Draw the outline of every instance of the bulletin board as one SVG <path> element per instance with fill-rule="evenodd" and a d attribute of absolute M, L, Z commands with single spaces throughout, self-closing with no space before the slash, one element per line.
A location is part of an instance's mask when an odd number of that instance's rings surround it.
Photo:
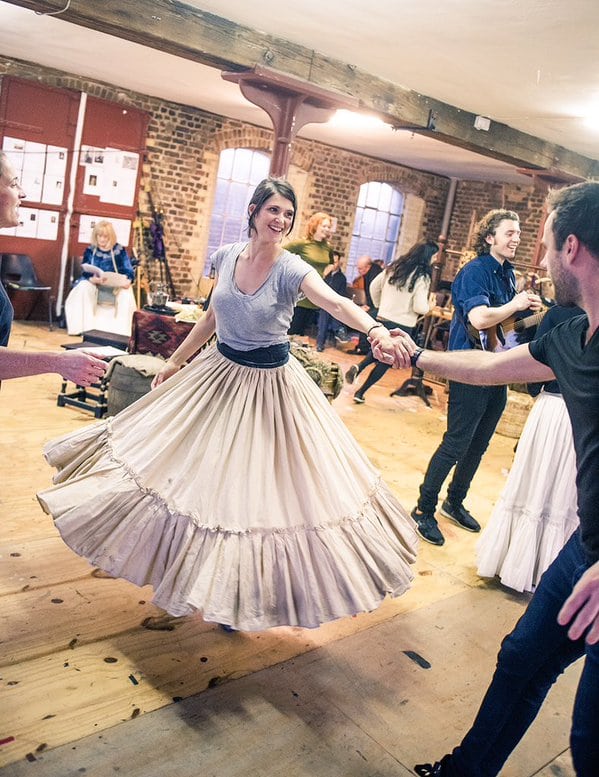
<path fill-rule="evenodd" d="M 0 146 L 10 158 L 27 196 L 20 208 L 20 222 L 18 227 L 0 230 L 0 252 L 30 254 L 42 285 L 51 285 L 59 309 L 68 290 L 66 278 L 68 257 L 82 255 L 90 240 L 91 230 L 98 220 L 107 219 L 113 223 L 119 243 L 130 249 L 133 238 L 133 223 L 137 213 L 138 193 L 149 116 L 144 112 L 128 106 L 96 98 L 74 90 L 62 89 L 8 76 L 2 79 L 0 91 Z M 17 319 L 32 312 L 23 310 L 31 302 L 17 297 L 13 299 Z M 32 318 L 44 318 L 45 302 L 40 300 Z"/>

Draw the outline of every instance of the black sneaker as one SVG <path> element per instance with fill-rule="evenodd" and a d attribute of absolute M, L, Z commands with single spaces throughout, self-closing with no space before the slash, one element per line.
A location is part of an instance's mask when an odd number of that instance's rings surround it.
<path fill-rule="evenodd" d="M 420 777 L 442 777 L 443 775 L 442 766 L 440 762 L 435 762 L 435 764 L 425 763 L 427 764 L 419 764 L 415 765 L 414 770 L 416 774 Z"/>
<path fill-rule="evenodd" d="M 445 540 L 439 528 L 436 520 L 433 515 L 417 512 L 417 508 L 414 508 L 411 513 L 411 516 L 417 525 L 417 532 L 425 541 L 438 546 L 442 546 Z"/>
<path fill-rule="evenodd" d="M 353 384 L 359 372 L 357 365 L 353 365 L 345 372 L 345 379 L 349 384 Z"/>
<path fill-rule="evenodd" d="M 335 339 L 336 341 L 344 344 L 350 342 L 351 338 L 349 336 L 347 332 L 344 328 L 339 328 L 335 333 Z"/>
<path fill-rule="evenodd" d="M 443 764 L 439 761 L 435 761 L 435 764 L 416 764 L 414 770 L 419 777 L 443 777 L 447 772 L 443 770 Z"/>
<path fill-rule="evenodd" d="M 364 398 L 361 394 L 357 393 L 353 396 L 353 401 L 357 404 L 361 404 L 365 403 L 365 399 Z"/>
<path fill-rule="evenodd" d="M 414 770 L 419 777 L 449 777 L 450 774 L 455 776 L 455 769 L 452 769 L 449 763 L 451 757 L 449 754 L 444 756 L 440 762 L 438 761 L 433 764 L 429 763 L 415 765 Z"/>
<path fill-rule="evenodd" d="M 463 505 L 453 505 L 449 500 L 445 500 L 442 504 L 440 511 L 441 515 L 449 519 L 466 530 L 472 532 L 477 533 L 481 531 L 481 526 Z"/>

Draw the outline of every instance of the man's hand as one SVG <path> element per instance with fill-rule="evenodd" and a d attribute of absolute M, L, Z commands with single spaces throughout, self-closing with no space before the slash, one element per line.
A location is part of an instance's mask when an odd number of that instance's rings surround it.
<path fill-rule="evenodd" d="M 599 643 L 599 562 L 595 562 L 582 576 L 559 612 L 557 620 L 560 625 L 565 626 L 572 622 L 568 632 L 569 639 L 578 640 L 588 628 L 586 641 L 589 645 Z"/>
<path fill-rule="evenodd" d="M 518 311 L 530 310 L 535 311 L 541 310 L 544 306 L 540 297 L 533 292 L 524 290 L 518 293 L 513 299 L 514 302 Z"/>
<path fill-rule="evenodd" d="M 373 354 L 376 359 L 397 369 L 407 368 L 411 366 L 410 361 L 410 357 L 415 351 L 417 347 L 413 340 L 407 333 L 400 329 L 396 329 L 389 332 L 383 326 L 373 330 L 373 336 L 370 338 Z"/>
<path fill-rule="evenodd" d="M 76 349 L 56 356 L 56 365 L 55 370 L 66 379 L 81 386 L 88 386 L 98 381 L 104 374 L 107 368 L 106 362 L 80 349 Z"/>

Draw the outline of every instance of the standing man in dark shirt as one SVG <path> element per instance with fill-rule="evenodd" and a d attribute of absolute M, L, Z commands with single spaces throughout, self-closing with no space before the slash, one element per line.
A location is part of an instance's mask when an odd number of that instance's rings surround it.
<path fill-rule="evenodd" d="M 580 525 L 542 578 L 526 610 L 512 633 L 503 640 L 495 674 L 474 722 L 461 744 L 437 763 L 417 765 L 416 773 L 422 777 L 495 777 L 536 716 L 553 682 L 576 659 L 585 658 L 574 705 L 570 742 L 574 768 L 578 777 L 596 777 L 599 772 L 599 237 L 599 182 L 576 184 L 550 194 L 548 202 L 550 213 L 544 228 L 543 241 L 546 251 L 544 262 L 554 283 L 558 305 L 578 305 L 587 313 L 559 324 L 539 339 L 501 354 L 478 352 L 445 354 L 419 349 L 410 341 L 411 363 L 454 380 L 487 385 L 506 384 L 514 381 L 537 382 L 557 378 L 571 418 L 577 464 L 577 488 Z M 406 336 L 397 332 L 402 341 L 395 352 L 394 367 L 406 367 Z M 373 348 L 378 357 L 389 363 L 393 356 L 382 352 L 373 338 Z"/>
<path fill-rule="evenodd" d="M 450 381 L 446 432 L 441 443 L 431 459 L 421 487 L 417 506 L 412 512 L 420 537 L 433 544 L 442 546 L 445 541 L 435 518 L 439 492 L 450 471 L 455 466 L 454 474 L 440 513 L 468 531 L 480 532 L 480 525 L 462 504 L 506 404 L 507 391 L 505 386 L 474 386 L 462 382 Z M 477 254 L 457 275 L 452 285 L 454 312 L 449 335 L 449 351 L 470 350 L 480 347 L 479 338 L 484 341 L 487 333 L 513 314 L 529 309 L 538 311 L 543 305 L 536 294 L 524 291 L 516 293 L 513 259 L 520 241 L 520 227 L 518 215 L 511 210 L 490 210 L 476 226 L 473 244 Z"/>

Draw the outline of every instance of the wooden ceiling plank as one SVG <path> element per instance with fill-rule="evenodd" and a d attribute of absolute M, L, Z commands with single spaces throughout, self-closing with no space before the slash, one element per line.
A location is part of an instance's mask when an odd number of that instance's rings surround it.
<path fill-rule="evenodd" d="M 599 178 L 599 162 L 557 145 L 493 121 L 488 131 L 475 130 L 474 125 L 475 114 L 428 97 L 360 70 L 353 65 L 336 60 L 280 38 L 262 33 L 174 0 L 103 0 L 99 3 L 90 3 L 85 0 L 71 0 L 69 8 L 55 17 L 219 69 L 238 71 L 264 66 L 323 89 L 348 95 L 358 100 L 362 109 L 374 112 L 396 127 L 406 126 L 424 135 L 518 166 L 554 169 L 582 178 Z M 39 12 L 55 12 L 64 9 L 64 0 L 5 0 L 11 4 Z M 426 130 L 431 114 L 434 118 L 435 130 Z"/>

